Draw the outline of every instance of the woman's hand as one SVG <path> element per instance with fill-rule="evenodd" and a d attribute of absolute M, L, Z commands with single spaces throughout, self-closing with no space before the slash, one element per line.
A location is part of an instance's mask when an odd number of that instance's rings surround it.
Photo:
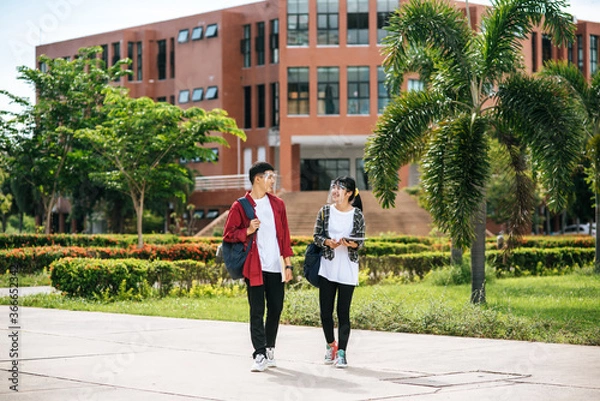
<path fill-rule="evenodd" d="M 340 241 L 336 241 L 331 239 L 326 239 L 328 240 L 325 240 L 324 244 L 332 249 L 334 249 L 341 245 L 341 243 Z"/>
<path fill-rule="evenodd" d="M 354 241 L 349 240 L 345 238 L 342 238 L 341 241 L 341 245 L 343 245 L 349 248 L 357 249 L 359 244 Z"/>

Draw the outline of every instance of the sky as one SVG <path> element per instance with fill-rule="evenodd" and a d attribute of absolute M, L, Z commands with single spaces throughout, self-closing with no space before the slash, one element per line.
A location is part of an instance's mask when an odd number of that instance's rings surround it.
<path fill-rule="evenodd" d="M 32 98 L 34 94 L 32 87 L 17 79 L 17 67 L 23 65 L 34 68 L 35 63 L 35 46 L 160 21 L 256 2 L 260 0 L 146 0 L 142 1 L 123 0 L 0 0 L 0 7 L 0 88 L 18 96 Z M 580 19 L 600 22 L 600 0 L 569 0 L 571 5 L 567 10 Z M 16 106 L 10 104 L 5 96 L 0 95 L 0 110 L 17 110 Z M 489 0 L 473 0 L 472 3 L 490 4 Z"/>

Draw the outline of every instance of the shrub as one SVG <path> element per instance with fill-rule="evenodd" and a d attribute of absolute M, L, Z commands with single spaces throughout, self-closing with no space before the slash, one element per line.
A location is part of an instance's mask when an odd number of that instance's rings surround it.
<path fill-rule="evenodd" d="M 143 282 L 147 280 L 148 262 L 134 259 L 106 260 L 87 258 L 64 258 L 51 263 L 50 274 L 52 285 L 59 290 L 71 296 L 106 298 L 107 294 L 115 296 L 121 292 L 131 290 L 133 294 L 140 294 Z"/>

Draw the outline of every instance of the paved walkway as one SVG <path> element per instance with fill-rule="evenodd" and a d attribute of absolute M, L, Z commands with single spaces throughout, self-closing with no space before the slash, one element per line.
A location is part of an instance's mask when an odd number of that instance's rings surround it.
<path fill-rule="evenodd" d="M 348 351 L 349 368 L 345 370 L 323 365 L 324 341 L 320 328 L 281 326 L 276 354 L 279 367 L 260 373 L 250 373 L 251 349 L 247 324 L 86 312 L 78 312 L 33 308 L 20 308 L 18 319 L 19 330 L 11 329 L 9 309 L 2 305 L 0 314 L 0 401 L 104 400 L 117 401 L 239 400 L 328 400 L 406 400 L 423 401 L 508 400 L 512 401 L 559 400 L 600 401 L 600 347 L 593 347 L 354 330 L 352 334 Z M 10 356 L 11 345 L 18 351 L 18 374 L 10 371 L 16 359 Z M 13 375 L 18 383 L 18 393 L 10 389 Z"/>

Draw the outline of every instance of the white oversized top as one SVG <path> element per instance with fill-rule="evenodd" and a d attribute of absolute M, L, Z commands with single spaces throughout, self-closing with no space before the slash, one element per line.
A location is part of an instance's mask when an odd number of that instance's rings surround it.
<path fill-rule="evenodd" d="M 351 261 L 348 255 L 348 248 L 344 246 L 338 246 L 334 251 L 334 257 L 331 261 L 321 256 L 321 263 L 319 271 L 319 275 L 324 277 L 330 281 L 354 286 L 358 285 L 358 274 L 359 268 L 358 263 Z M 339 211 L 333 204 L 330 209 L 328 233 L 330 238 L 337 241 L 344 237 L 349 237 L 353 231 L 354 217 L 355 212 L 353 208 L 346 212 Z"/>
<path fill-rule="evenodd" d="M 256 216 L 260 222 L 260 227 L 256 234 L 258 251 L 262 268 L 262 271 L 277 273 L 281 272 L 280 251 L 277 238 L 276 228 L 273 211 L 268 196 L 265 196 L 259 199 L 253 199 L 256 203 Z"/>

